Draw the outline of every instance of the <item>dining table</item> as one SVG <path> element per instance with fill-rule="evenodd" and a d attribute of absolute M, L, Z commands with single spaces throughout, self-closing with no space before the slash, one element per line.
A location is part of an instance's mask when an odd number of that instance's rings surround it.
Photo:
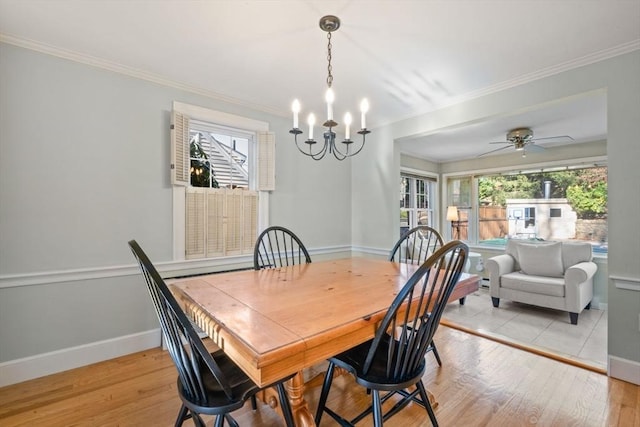
<path fill-rule="evenodd" d="M 419 266 L 369 257 L 353 257 L 287 266 L 273 269 L 248 270 L 200 275 L 191 277 L 167 280 L 169 287 L 184 310 L 203 331 L 261 388 L 292 375 L 286 386 L 296 425 L 305 427 L 315 425 L 313 416 L 304 397 L 305 382 L 302 371 L 373 337 L 378 323 L 384 316 L 395 297 Z M 480 282 L 479 276 L 463 273 L 448 301 L 455 301 L 477 290 Z M 280 412 L 276 393 L 266 394 L 260 397 Z M 437 405 L 431 393 L 429 398 Z"/>

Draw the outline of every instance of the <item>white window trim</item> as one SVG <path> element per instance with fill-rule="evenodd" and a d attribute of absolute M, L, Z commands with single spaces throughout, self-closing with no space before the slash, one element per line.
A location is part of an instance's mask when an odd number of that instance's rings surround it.
<path fill-rule="evenodd" d="M 424 178 L 433 179 L 435 182 L 433 186 L 434 193 L 431 198 L 435 205 L 432 210 L 433 214 L 433 220 L 432 225 L 435 229 L 440 222 L 439 218 L 441 210 L 438 204 L 440 200 L 439 194 L 440 194 L 440 178 L 439 174 L 418 169 L 411 168 L 407 167 L 400 167 L 400 176 L 404 173 L 406 174 L 424 177 Z"/>
<path fill-rule="evenodd" d="M 173 110 L 185 114 L 191 118 L 224 126 L 256 132 L 265 132 L 269 131 L 269 123 L 206 108 L 174 101 L 172 106 Z M 186 187 L 173 185 L 173 261 L 181 261 L 185 260 L 185 213 Z M 269 191 L 259 191 L 258 222 L 258 230 L 264 229 L 269 223 Z M 257 145 L 257 138 L 253 145 Z M 256 179 L 255 175 L 252 180 Z"/>

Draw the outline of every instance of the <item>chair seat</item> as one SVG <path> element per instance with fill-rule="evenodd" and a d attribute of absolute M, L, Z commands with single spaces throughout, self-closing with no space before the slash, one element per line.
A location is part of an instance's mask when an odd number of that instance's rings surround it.
<path fill-rule="evenodd" d="M 388 353 L 389 343 L 389 337 L 387 334 L 387 338 L 381 342 L 375 354 L 372 365 L 366 375 L 364 372 L 364 365 L 373 340 L 368 341 L 329 359 L 329 361 L 351 373 L 355 376 L 357 383 L 365 387 L 385 391 L 392 391 L 412 386 L 421 378 L 425 371 L 426 364 L 424 358 L 417 368 L 400 376 L 394 377 L 390 377 L 387 372 Z"/>
<path fill-rule="evenodd" d="M 183 403 L 189 408 L 200 414 L 214 415 L 227 413 L 241 408 L 247 400 L 261 389 L 254 383 L 247 376 L 221 349 L 211 354 L 223 372 L 228 383 L 231 388 L 234 398 L 229 399 L 211 372 L 203 366 L 200 371 L 203 375 L 203 383 L 206 390 L 206 401 L 202 402 L 196 401 L 189 397 L 178 378 L 178 390 Z"/>

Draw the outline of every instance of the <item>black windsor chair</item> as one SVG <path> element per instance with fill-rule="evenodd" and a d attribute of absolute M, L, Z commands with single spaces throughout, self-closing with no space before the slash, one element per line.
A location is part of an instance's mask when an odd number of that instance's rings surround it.
<path fill-rule="evenodd" d="M 242 407 L 248 399 L 253 398 L 261 390 L 221 349 L 211 354 L 206 348 L 200 337 L 151 262 L 135 240 L 127 242 L 139 264 L 144 277 L 159 320 L 168 351 L 178 371 L 177 387 L 182 404 L 175 423 L 176 427 L 181 426 L 185 420 L 192 418 L 196 426 L 204 427 L 205 423 L 200 415 L 216 415 L 215 427 L 222 427 L 226 420 L 232 427 L 238 427 L 238 424 L 229 413 Z M 293 416 L 283 383 L 287 378 L 275 384 L 287 426 L 294 426 Z"/>
<path fill-rule="evenodd" d="M 437 251 L 436 250 L 443 246 L 443 240 L 438 231 L 428 226 L 417 226 L 404 233 L 394 246 L 390 253 L 389 260 L 404 263 L 420 265 L 425 262 L 428 257 Z M 442 362 L 434 342 L 432 342 L 426 351 L 432 351 L 439 366 L 442 366 Z"/>
<path fill-rule="evenodd" d="M 398 412 L 410 402 L 414 402 L 426 409 L 432 425 L 437 426 L 437 420 L 428 398 L 422 379 L 426 367 L 425 354 L 439 324 L 442 313 L 464 267 L 468 252 L 468 246 L 459 241 L 450 241 L 431 255 L 411 277 L 394 300 L 372 339 L 329 359 L 329 363 L 320 396 L 315 419 L 316 425 L 320 424 L 322 415 L 325 411 L 343 426 L 351 426 L 373 412 L 374 426 L 382 426 L 383 422 Z M 357 383 L 371 390 L 372 405 L 356 417 L 349 421 L 325 406 L 336 366 L 354 375 Z M 397 393 L 402 398 L 383 415 L 381 405 Z M 414 392 L 407 391 L 410 386 L 415 386 Z M 380 397 L 380 391 L 387 392 L 384 396 Z"/>
<path fill-rule="evenodd" d="M 310 255 L 301 240 L 291 231 L 284 227 L 278 226 L 271 226 L 266 229 L 258 236 L 254 250 L 254 269 L 259 270 L 265 268 L 276 268 L 291 265 L 306 263 L 311 263 Z"/>

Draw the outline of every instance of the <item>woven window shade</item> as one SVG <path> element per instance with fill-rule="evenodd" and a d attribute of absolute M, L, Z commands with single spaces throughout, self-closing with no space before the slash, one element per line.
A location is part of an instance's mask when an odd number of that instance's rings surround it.
<path fill-rule="evenodd" d="M 189 128 L 189 117 L 173 110 L 172 116 L 171 137 L 171 178 L 174 185 L 188 186 L 190 182 L 190 151 Z"/>

